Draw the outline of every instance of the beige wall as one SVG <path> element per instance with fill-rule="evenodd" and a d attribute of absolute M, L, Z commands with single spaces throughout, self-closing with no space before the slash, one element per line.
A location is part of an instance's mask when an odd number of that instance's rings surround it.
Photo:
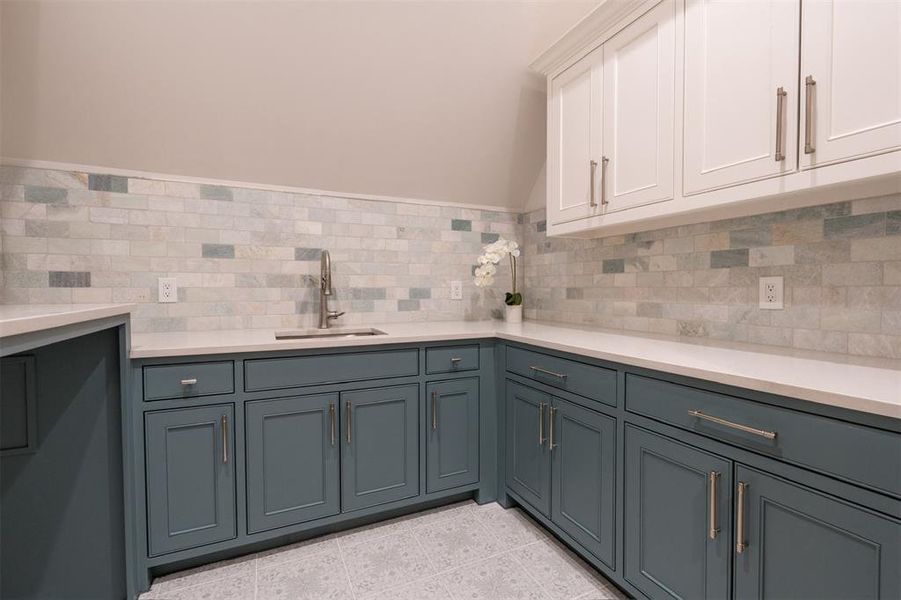
<path fill-rule="evenodd" d="M 520 208 L 531 194 L 544 162 L 545 126 L 544 81 L 526 69 L 529 61 L 597 4 L 586 2 L 3 2 L 2 9 L 1 149 L 4 157 L 139 170 L 177 175 Z"/>

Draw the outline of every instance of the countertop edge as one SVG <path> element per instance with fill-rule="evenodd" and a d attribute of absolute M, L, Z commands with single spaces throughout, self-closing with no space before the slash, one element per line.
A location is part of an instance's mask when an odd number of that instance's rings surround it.
<path fill-rule="evenodd" d="M 48 305 L 49 310 L 45 313 L 26 314 L 0 319 L 0 340 L 15 336 L 36 333 L 53 329 L 117 316 L 128 315 L 135 309 L 136 305 L 132 304 L 110 304 L 106 305 L 78 305 L 62 310 L 60 306 Z"/>

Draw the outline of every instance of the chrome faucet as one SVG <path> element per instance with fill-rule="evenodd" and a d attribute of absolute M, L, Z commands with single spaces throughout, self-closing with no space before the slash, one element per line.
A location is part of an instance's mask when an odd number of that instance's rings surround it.
<path fill-rule="evenodd" d="M 319 329 L 328 329 L 330 320 L 336 319 L 346 313 L 335 311 L 328 310 L 328 297 L 333 295 L 331 272 L 330 256 L 328 250 L 322 250 L 321 255 L 320 288 Z"/>

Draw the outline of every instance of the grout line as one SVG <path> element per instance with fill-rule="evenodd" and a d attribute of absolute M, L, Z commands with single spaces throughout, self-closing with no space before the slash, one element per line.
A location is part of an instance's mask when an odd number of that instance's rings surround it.
<path fill-rule="evenodd" d="M 338 554 L 342 564 L 344 570 L 347 583 L 350 594 L 352 599 L 356 600 L 356 593 L 354 590 L 354 585 L 350 575 L 349 570 L 347 566 L 346 559 L 344 553 L 344 549 L 340 542 L 340 540 L 336 540 L 338 547 Z"/>

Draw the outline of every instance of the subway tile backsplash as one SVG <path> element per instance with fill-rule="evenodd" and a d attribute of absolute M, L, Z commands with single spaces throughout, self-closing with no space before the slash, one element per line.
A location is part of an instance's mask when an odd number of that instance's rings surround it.
<path fill-rule="evenodd" d="M 374 201 L 192 183 L 0 166 L 0 238 L 3 299 L 9 303 L 86 302 L 135 302 L 134 331 L 153 331 L 314 326 L 318 307 L 319 254 L 323 247 L 332 253 L 335 291 L 331 308 L 348 312 L 340 321 L 350 324 L 419 320 L 482 319 L 498 315 L 508 272 L 505 262 L 494 288 L 478 289 L 471 284 L 472 268 L 482 246 L 502 236 L 521 241 L 526 318 L 597 325 L 622 330 L 739 341 L 850 354 L 901 358 L 901 195 L 877 197 L 769 214 L 590 240 L 547 238 L 544 210 L 521 214 L 455 207 Z M 785 310 L 769 311 L 757 309 L 758 277 L 781 274 L 785 279 Z M 157 277 L 178 278 L 179 303 L 157 304 Z M 450 280 L 463 280 L 465 301 L 449 300 Z"/>
<path fill-rule="evenodd" d="M 526 214 L 524 232 L 526 318 L 589 324 L 623 330 L 748 342 L 801 349 L 901 359 L 901 213 L 901 195 L 894 195 L 592 240 L 549 239 L 545 234 L 545 211 Z M 758 277 L 784 276 L 785 309 L 777 311 L 758 309 Z"/>
<path fill-rule="evenodd" d="M 450 300 L 450 280 L 471 281 L 471 268 L 483 245 L 501 236 L 519 240 L 519 215 L 496 211 L 297 194 L 253 189 L 4 166 L 0 168 L 3 298 L 6 303 L 135 302 L 139 305 L 132 322 L 134 331 L 156 331 L 249 328 L 310 327 L 316 324 L 320 251 L 324 248 L 331 251 L 335 291 L 330 308 L 346 311 L 340 322 L 346 324 L 420 320 L 484 319 L 501 314 L 502 288 L 482 290 L 470 286 L 465 301 Z M 179 303 L 157 304 L 157 278 L 173 276 L 179 281 Z"/>

